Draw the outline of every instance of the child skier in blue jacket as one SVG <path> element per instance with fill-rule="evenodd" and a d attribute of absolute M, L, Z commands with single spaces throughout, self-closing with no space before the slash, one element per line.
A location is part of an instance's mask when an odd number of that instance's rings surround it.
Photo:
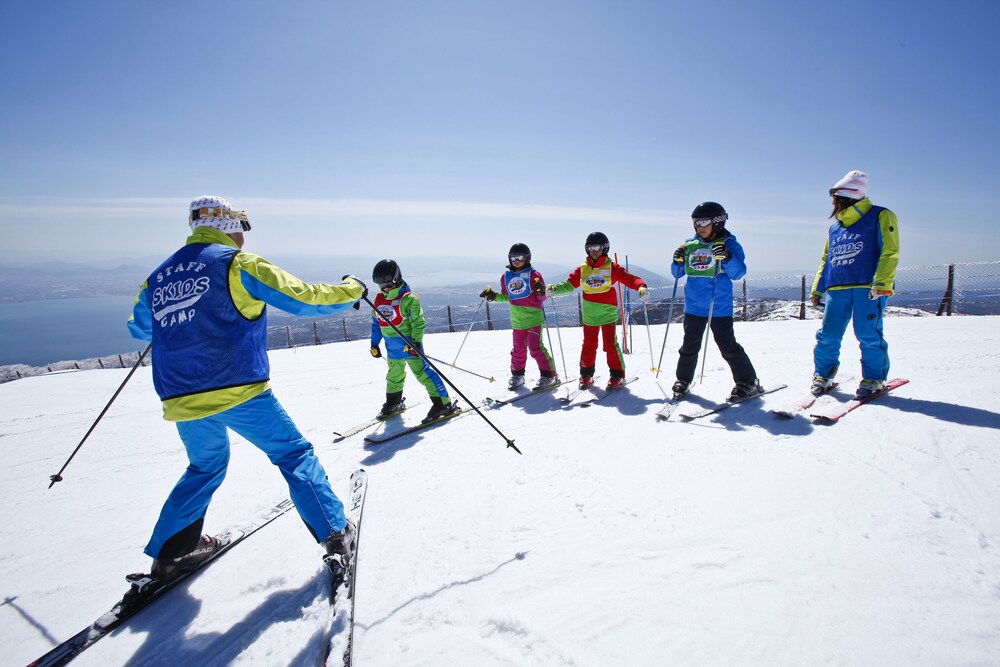
<path fill-rule="evenodd" d="M 696 235 L 688 240 L 675 251 L 671 268 L 672 274 L 677 279 L 687 274 L 685 297 L 684 337 L 676 370 L 676 381 L 672 388 L 676 399 L 685 394 L 694 377 L 704 331 L 709 325 L 723 358 L 730 366 L 735 384 L 728 399 L 731 401 L 756 395 L 762 391 L 755 369 L 742 346 L 736 341 L 733 326 L 733 281 L 741 279 L 746 273 L 744 250 L 733 234 L 724 228 L 729 215 L 719 203 L 705 202 L 698 205 L 691 214 Z"/>

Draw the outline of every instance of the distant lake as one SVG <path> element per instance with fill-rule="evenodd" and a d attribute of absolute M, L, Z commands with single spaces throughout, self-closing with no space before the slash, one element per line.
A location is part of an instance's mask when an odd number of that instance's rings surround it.
<path fill-rule="evenodd" d="M 133 297 L 122 296 L 99 296 L 95 297 L 44 300 L 16 303 L 0 304 L 0 365 L 19 364 L 42 366 L 60 361 L 115 355 L 144 349 L 146 344 L 131 338 L 125 324 L 132 311 Z"/>

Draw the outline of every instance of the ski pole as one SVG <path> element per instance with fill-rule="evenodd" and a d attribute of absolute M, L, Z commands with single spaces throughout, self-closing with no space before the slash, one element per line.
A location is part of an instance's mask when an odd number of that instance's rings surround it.
<path fill-rule="evenodd" d="M 544 304 L 543 305 L 542 311 L 543 319 L 543 323 L 542 325 L 549 343 L 549 348 L 554 349 L 551 338 L 551 334 L 545 317 Z M 551 359 L 551 354 L 549 354 L 551 361 L 552 371 L 555 372 L 554 359 Z"/>
<path fill-rule="evenodd" d="M 565 361 L 565 357 L 563 349 L 563 344 L 561 340 L 561 328 L 559 324 L 557 309 L 555 301 L 555 297 L 553 294 L 552 303 L 552 308 L 557 331 L 557 338 L 560 344 L 559 347 L 560 355 L 564 371 L 564 379 L 568 381 L 569 377 Z"/>
<path fill-rule="evenodd" d="M 48 488 L 51 489 L 54 484 L 63 480 L 62 474 L 98 424 L 122 390 L 138 368 L 151 348 L 151 342 L 140 355 L 138 359 L 113 395 L 85 434 L 80 442 L 60 469 L 56 474 L 50 476 L 50 484 Z"/>
<path fill-rule="evenodd" d="M 718 261 L 716 260 L 714 264 L 715 272 L 713 276 L 713 284 L 705 334 L 705 339 L 701 371 L 698 381 L 703 382 L 705 364 L 707 357 L 708 340 L 711 334 L 711 324 L 714 306 L 714 301 L 718 277 Z"/>
<path fill-rule="evenodd" d="M 660 355 L 659 360 L 656 365 L 656 375 L 654 376 L 656 379 L 661 371 L 662 361 L 670 325 L 672 320 L 672 315 L 674 307 L 675 301 L 679 278 L 675 278 L 668 314 L 667 323 Z"/>
<path fill-rule="evenodd" d="M 454 368 L 454 364 L 457 363 L 458 357 L 473 327 L 477 321 L 479 313 L 486 299 L 482 299 L 480 302 L 476 312 L 470 325 L 463 338 L 454 360 L 451 364 Z M 491 383 L 494 378 L 490 378 Z"/>
<path fill-rule="evenodd" d="M 444 364 L 451 367 L 477 377 L 487 380 L 491 383 L 495 381 L 493 376 L 488 377 L 463 368 L 459 367 L 436 358 L 428 355 L 428 359 L 435 361 L 439 363 Z"/>
<path fill-rule="evenodd" d="M 648 313 L 647 307 L 645 302 L 642 302 L 642 306 L 647 334 L 648 344 L 651 361 L 651 371 L 658 371 L 657 367 L 653 365 L 654 361 L 653 354 L 654 354 L 651 340 L 651 336 Z"/>
<path fill-rule="evenodd" d="M 422 359 L 462 398 L 469 404 L 471 408 L 499 434 L 507 442 L 507 447 L 512 449 L 519 454 L 523 454 L 516 446 L 513 440 L 509 438 L 488 418 L 483 413 L 471 400 L 467 398 L 461 390 L 431 362 L 421 349 L 413 344 L 413 343 L 396 325 L 389 321 L 380 319 L 379 322 L 386 322 L 404 341 L 411 349 L 415 350 Z M 362 296 L 362 300 L 375 311 L 375 306 L 366 296 Z"/>

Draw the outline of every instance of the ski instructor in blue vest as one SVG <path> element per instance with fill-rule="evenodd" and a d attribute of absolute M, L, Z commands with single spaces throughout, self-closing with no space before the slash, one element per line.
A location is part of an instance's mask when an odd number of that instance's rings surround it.
<path fill-rule="evenodd" d="M 262 450 L 285 478 L 296 509 L 317 542 L 323 543 L 328 555 L 351 558 L 355 533 L 309 441 L 301 434 L 269 388 L 266 304 L 296 315 L 328 315 L 351 307 L 367 294 L 366 285 L 356 278 L 346 275 L 340 284 L 307 284 L 260 257 L 243 251 L 244 233 L 252 229 L 246 215 L 218 196 L 202 196 L 191 202 L 189 216 L 191 232 L 186 244 L 155 269 L 141 286 L 128 327 L 134 338 L 152 342 L 152 370 L 155 389 L 162 401 L 165 420 L 175 422 L 190 464 L 167 498 L 144 553 L 154 558 L 150 580 L 154 589 L 193 568 L 225 544 L 220 538 L 201 534 L 205 515 L 213 494 L 225 477 L 230 454 L 229 428 Z"/>
<path fill-rule="evenodd" d="M 817 397 L 829 389 L 840 365 L 840 347 L 848 325 L 853 319 L 853 329 L 861 349 L 862 379 L 856 391 L 856 398 L 865 398 L 884 389 L 890 365 L 888 347 L 883 334 L 883 315 L 888 297 L 893 294 L 899 255 L 899 230 L 896 215 L 890 210 L 873 204 L 868 197 L 868 174 L 855 170 L 849 172 L 829 190 L 833 205 L 827 243 L 812 288 L 812 304 L 817 305 L 825 298 L 822 328 L 817 332 L 814 353 L 814 373 L 811 390 Z"/>

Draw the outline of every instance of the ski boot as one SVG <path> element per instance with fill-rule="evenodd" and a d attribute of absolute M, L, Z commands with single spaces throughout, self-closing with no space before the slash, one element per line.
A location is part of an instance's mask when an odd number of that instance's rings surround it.
<path fill-rule="evenodd" d="M 624 377 L 612 376 L 609 380 L 606 386 L 606 390 L 609 391 L 620 388 L 625 386 L 625 381 Z"/>
<path fill-rule="evenodd" d="M 553 376 L 541 376 L 532 390 L 536 391 L 543 390 L 548 388 L 559 384 L 560 382 L 558 378 Z"/>
<path fill-rule="evenodd" d="M 405 398 L 402 397 L 402 392 L 386 393 L 386 401 L 383 405 L 380 411 L 375 418 L 379 420 L 383 421 L 394 415 L 398 414 L 405 410 Z"/>
<path fill-rule="evenodd" d="M 345 570 L 349 568 L 355 552 L 357 532 L 355 524 L 349 520 L 341 531 L 333 533 L 322 543 L 326 551 L 324 561 L 331 570 L 336 574 L 338 569 Z"/>
<path fill-rule="evenodd" d="M 826 393 L 833 383 L 833 377 L 825 377 L 819 374 L 814 374 L 811 385 L 810 392 L 812 395 L 818 397 Z"/>
<path fill-rule="evenodd" d="M 579 389 L 583 390 L 593 385 L 593 376 L 589 375 L 581 375 L 579 379 Z"/>
<path fill-rule="evenodd" d="M 432 397 L 432 406 L 426 416 L 420 423 L 427 424 L 444 418 L 456 413 L 460 410 L 455 401 L 452 401 L 446 404 L 441 397 Z"/>
<path fill-rule="evenodd" d="M 763 393 L 763 389 L 756 378 L 752 383 L 737 383 L 732 390 L 727 400 L 731 402 L 751 397 Z"/>
<path fill-rule="evenodd" d="M 202 535 L 196 548 L 190 552 L 177 558 L 160 558 L 154 559 L 150 576 L 155 578 L 159 581 L 160 585 L 164 585 L 181 574 L 195 570 L 204 561 L 213 555 L 223 544 L 219 538 L 206 535 Z"/>
<path fill-rule="evenodd" d="M 508 390 L 513 391 L 525 385 L 525 378 L 523 372 L 519 374 L 513 374 L 510 379 L 508 383 Z"/>
<path fill-rule="evenodd" d="M 863 379 L 859 385 L 855 395 L 855 398 L 859 400 L 863 400 L 868 398 L 875 394 L 884 390 L 887 384 L 883 381 L 870 379 Z"/>
<path fill-rule="evenodd" d="M 690 383 L 686 381 L 680 380 L 676 380 L 672 387 L 673 397 L 675 401 L 683 398 L 686 394 L 688 390 Z"/>

